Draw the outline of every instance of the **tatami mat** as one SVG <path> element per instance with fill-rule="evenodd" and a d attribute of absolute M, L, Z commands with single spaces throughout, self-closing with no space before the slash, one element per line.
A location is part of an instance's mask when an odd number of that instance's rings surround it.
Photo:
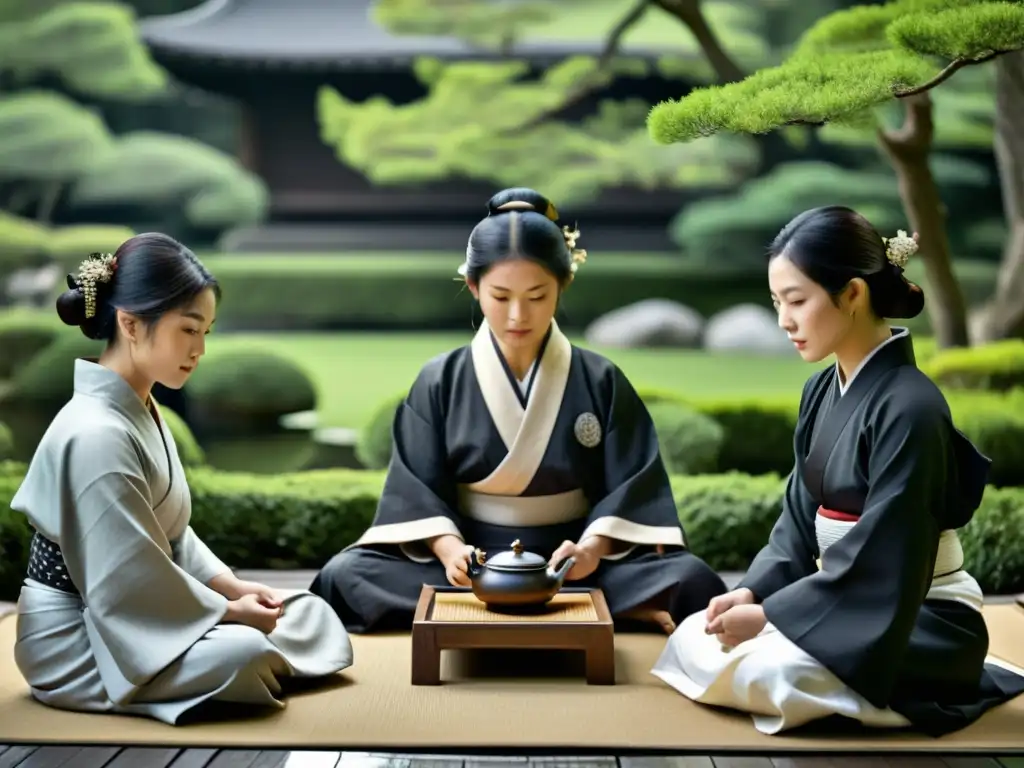
<path fill-rule="evenodd" d="M 653 633 L 616 636 L 617 686 L 588 686 L 578 677 L 520 677 L 507 657 L 492 668 L 467 665 L 467 657 L 448 654 L 442 668 L 445 683 L 437 687 L 411 687 L 409 636 L 354 637 L 355 665 L 327 689 L 291 696 L 285 709 L 242 721 L 206 723 L 174 728 L 147 719 L 70 713 L 52 710 L 32 701 L 12 659 L 16 619 L 0 619 L 0 743 L 59 743 L 313 749 L 558 749 L 567 747 L 712 752 L 723 749 L 748 749 L 761 754 L 795 750 L 830 751 L 983 751 L 1000 754 L 1024 748 L 1024 696 L 992 712 L 975 725 L 940 740 L 903 734 L 874 737 L 764 736 L 756 732 L 747 716 L 712 711 L 691 703 L 649 673 L 665 639 Z M 1024 667 L 1024 610 L 1011 604 L 985 607 L 992 638 L 992 654 Z M 524 658 L 539 662 L 552 658 L 537 650 Z"/>

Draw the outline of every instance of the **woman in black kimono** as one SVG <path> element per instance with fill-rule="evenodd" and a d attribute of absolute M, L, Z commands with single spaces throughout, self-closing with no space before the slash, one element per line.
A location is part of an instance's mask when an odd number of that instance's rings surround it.
<path fill-rule="evenodd" d="M 837 362 L 810 377 L 803 390 L 795 439 L 796 466 L 787 483 L 781 517 L 738 588 L 711 601 L 708 608 L 687 618 L 671 637 L 653 673 L 693 701 L 751 712 L 758 730 L 771 734 L 838 715 L 871 727 L 912 728 L 937 736 L 966 726 L 990 708 L 1024 692 L 1024 673 L 988 656 L 988 639 L 979 584 L 963 569 L 964 557 L 956 531 L 970 521 L 982 498 L 990 462 L 955 428 L 942 392 L 917 368 L 908 330 L 889 327 L 883 318 L 912 318 L 923 310 L 924 294 L 903 277 L 903 266 L 918 244 L 902 232 L 886 242 L 864 218 L 844 207 L 827 207 L 804 212 L 783 229 L 770 248 L 769 281 L 780 322 L 804 360 L 817 363 L 833 354 Z"/>
<path fill-rule="evenodd" d="M 507 189 L 488 201 L 489 214 L 473 229 L 460 272 L 486 319 L 470 344 L 434 358 L 424 366 L 393 421 L 393 454 L 375 519 L 359 540 L 329 560 L 310 587 L 334 606 L 349 631 L 358 633 L 410 627 L 423 584 L 468 586 L 467 566 L 474 547 L 491 554 L 509 549 L 513 541 L 558 563 L 570 555 L 576 560 L 566 579 L 572 586 L 601 586 L 613 617 L 653 622 L 670 633 L 678 620 L 702 608 L 727 589 L 719 576 L 688 550 L 650 416 L 624 374 L 603 356 L 572 346 L 553 320 L 558 302 L 586 254 L 574 247 L 578 232 L 557 226 L 558 213 L 547 199 L 530 189 Z"/>

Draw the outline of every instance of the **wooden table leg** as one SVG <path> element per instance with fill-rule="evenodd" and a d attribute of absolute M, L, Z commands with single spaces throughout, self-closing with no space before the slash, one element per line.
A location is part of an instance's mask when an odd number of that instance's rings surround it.
<path fill-rule="evenodd" d="M 440 685 L 440 673 L 441 651 L 435 634 L 431 629 L 424 627 L 417 627 L 418 631 L 414 631 L 412 639 L 412 685 Z"/>
<path fill-rule="evenodd" d="M 588 643 L 585 653 L 586 659 L 586 677 L 588 685 L 615 685 L 615 666 L 613 637 L 609 636 L 597 638 Z"/>

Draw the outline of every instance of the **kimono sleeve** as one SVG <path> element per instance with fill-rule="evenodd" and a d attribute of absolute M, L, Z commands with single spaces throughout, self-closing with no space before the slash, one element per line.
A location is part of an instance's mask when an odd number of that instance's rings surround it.
<path fill-rule="evenodd" d="M 828 548 L 822 559 L 822 569 L 775 592 L 763 601 L 765 616 L 780 632 L 878 708 L 888 705 L 917 617 L 932 580 L 942 520 L 955 480 L 951 467 L 950 429 L 946 415 L 933 401 L 917 399 L 912 391 L 893 398 L 866 432 L 870 447 L 867 468 L 869 488 L 860 519 L 843 538 Z"/>
<path fill-rule="evenodd" d="M 430 561 L 433 557 L 423 540 L 443 535 L 453 535 L 461 539 L 455 482 L 449 470 L 442 411 L 438 403 L 441 384 L 428 368 L 420 374 L 405 400 L 398 406 L 392 425 L 392 454 L 375 516 L 370 526 L 352 547 L 383 544 L 396 545 L 412 560 Z"/>
<path fill-rule="evenodd" d="M 602 535 L 634 547 L 640 545 L 686 547 L 669 477 L 662 458 L 654 424 L 642 400 L 621 370 L 614 367 L 607 384 L 608 412 L 603 438 L 604 495 L 592 507 L 582 539 L 595 535 Z M 611 558 L 623 557 L 625 553 L 617 552 Z"/>
<path fill-rule="evenodd" d="M 196 533 L 190 524 L 185 530 L 176 546 L 177 552 L 176 561 L 185 572 L 203 584 L 208 584 L 213 578 L 230 570 L 226 564 L 214 554 Z"/>
<path fill-rule="evenodd" d="M 113 700 L 125 687 L 124 682 L 140 687 L 186 651 L 223 619 L 228 601 L 175 564 L 169 553 L 169 544 L 153 510 L 150 489 L 138 451 L 128 435 L 111 430 L 98 430 L 72 438 L 67 446 L 64 493 L 70 502 L 61 507 L 60 544 L 69 576 L 83 597 L 89 634 L 101 643 L 97 650 L 104 682 Z M 112 675 L 111 663 L 122 679 Z"/>

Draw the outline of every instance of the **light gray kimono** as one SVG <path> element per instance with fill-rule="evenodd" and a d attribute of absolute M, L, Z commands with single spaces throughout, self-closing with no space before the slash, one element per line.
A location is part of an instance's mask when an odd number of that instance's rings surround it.
<path fill-rule="evenodd" d="M 61 709 L 142 715 L 172 724 L 201 703 L 212 700 L 282 707 L 280 677 L 323 677 L 351 666 L 353 658 L 348 632 L 327 603 L 305 590 L 289 593 L 275 630 L 269 635 L 248 626 L 222 623 L 228 600 L 205 584 L 228 569 L 201 541 L 190 526 L 191 498 L 172 436 L 120 375 L 89 360 L 75 361 L 75 392 L 42 439 L 11 508 L 26 515 L 35 530 L 29 569 L 19 600 L 16 661 L 36 700 Z"/>

